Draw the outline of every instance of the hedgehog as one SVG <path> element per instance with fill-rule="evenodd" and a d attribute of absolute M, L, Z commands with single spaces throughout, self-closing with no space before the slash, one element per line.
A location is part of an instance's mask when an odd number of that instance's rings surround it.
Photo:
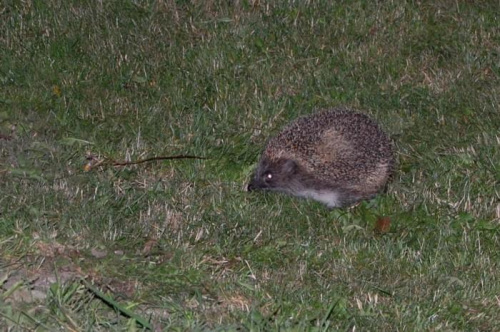
<path fill-rule="evenodd" d="M 329 208 L 349 207 L 363 200 L 369 200 L 383 190 L 392 174 L 395 162 L 393 147 L 391 142 L 375 121 L 363 113 L 344 108 L 335 108 L 317 112 L 309 116 L 299 118 L 286 127 L 275 137 L 270 139 L 260 158 L 256 171 L 247 187 L 247 191 L 262 190 L 276 191 L 299 197 L 316 200 L 324 204 Z"/>

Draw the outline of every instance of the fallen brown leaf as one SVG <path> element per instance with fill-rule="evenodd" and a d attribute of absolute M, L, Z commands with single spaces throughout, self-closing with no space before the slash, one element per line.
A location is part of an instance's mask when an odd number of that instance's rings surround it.
<path fill-rule="evenodd" d="M 389 232 L 390 229 L 391 221 L 390 217 L 379 217 L 375 223 L 374 229 L 375 233 L 379 234 L 383 234 Z"/>

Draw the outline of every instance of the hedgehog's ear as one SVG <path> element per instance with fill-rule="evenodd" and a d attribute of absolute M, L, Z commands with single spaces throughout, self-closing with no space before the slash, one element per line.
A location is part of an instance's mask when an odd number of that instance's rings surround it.
<path fill-rule="evenodd" d="M 297 165 L 295 161 L 290 159 L 286 159 L 283 165 L 283 171 L 287 174 L 293 174 L 295 173 L 297 169 Z"/>

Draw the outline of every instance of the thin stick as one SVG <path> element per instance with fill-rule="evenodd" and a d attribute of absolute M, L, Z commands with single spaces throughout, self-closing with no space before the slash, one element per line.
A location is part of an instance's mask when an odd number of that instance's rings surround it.
<path fill-rule="evenodd" d="M 7 140 L 12 140 L 13 137 L 8 135 L 0 134 L 0 139 Z"/>
<path fill-rule="evenodd" d="M 151 157 L 152 158 L 143 159 L 135 161 L 126 162 L 122 162 L 112 161 L 112 165 L 115 166 L 123 166 L 132 165 L 153 161 L 163 160 L 180 159 L 208 159 L 208 158 L 196 156 L 188 155 L 177 155 L 175 156 Z"/>

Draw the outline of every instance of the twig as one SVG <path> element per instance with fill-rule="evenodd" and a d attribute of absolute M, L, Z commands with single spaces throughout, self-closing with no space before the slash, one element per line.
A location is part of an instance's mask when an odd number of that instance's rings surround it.
<path fill-rule="evenodd" d="M 151 157 L 152 158 L 143 159 L 135 161 L 123 162 L 112 161 L 112 165 L 115 166 L 123 166 L 132 165 L 153 161 L 163 160 L 180 159 L 209 159 L 205 157 L 194 156 L 190 155 L 177 155 L 175 156 Z"/>
<path fill-rule="evenodd" d="M 108 165 L 115 166 L 123 166 L 134 165 L 143 163 L 147 162 L 163 160 L 184 159 L 209 159 L 209 158 L 190 155 L 184 155 L 166 156 L 154 157 L 132 161 L 123 161 L 123 162 L 107 159 L 102 159 L 100 160 L 90 153 L 87 157 L 88 162 L 84 167 L 84 171 L 89 171 L 99 166 L 104 166 Z"/>
<path fill-rule="evenodd" d="M 13 137 L 8 135 L 0 134 L 0 139 L 7 140 L 12 140 Z"/>

